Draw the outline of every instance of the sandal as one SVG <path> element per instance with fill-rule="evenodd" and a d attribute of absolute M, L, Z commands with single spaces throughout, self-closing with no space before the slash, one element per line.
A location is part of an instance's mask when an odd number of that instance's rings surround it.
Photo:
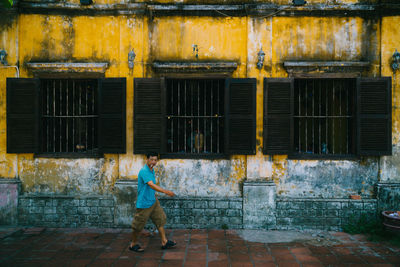
<path fill-rule="evenodd" d="M 168 240 L 165 245 L 164 245 L 160 248 L 164 249 L 168 249 L 173 247 L 177 245 L 177 243 L 173 241 Z"/>
<path fill-rule="evenodd" d="M 144 252 L 144 250 L 145 249 L 141 248 L 142 247 L 138 244 L 134 245 L 133 247 L 129 246 L 129 250 L 137 252 Z"/>

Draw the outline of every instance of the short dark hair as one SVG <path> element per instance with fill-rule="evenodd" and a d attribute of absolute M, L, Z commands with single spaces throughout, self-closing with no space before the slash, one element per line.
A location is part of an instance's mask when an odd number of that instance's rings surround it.
<path fill-rule="evenodd" d="M 147 153 L 146 157 L 147 155 L 147 159 L 150 159 L 148 158 L 152 157 L 156 156 L 158 159 L 158 153 L 154 152 L 151 152 Z"/>

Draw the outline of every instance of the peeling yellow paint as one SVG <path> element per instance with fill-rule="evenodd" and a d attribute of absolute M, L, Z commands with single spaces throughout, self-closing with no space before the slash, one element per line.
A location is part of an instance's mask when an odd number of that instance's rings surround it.
<path fill-rule="evenodd" d="M 13 154 L 7 154 L 6 151 L 6 105 L 5 101 L 6 97 L 5 83 L 6 77 L 15 77 L 16 69 L 11 67 L 7 67 L 3 68 L 0 68 L 0 81 L 2 81 L 0 84 L 0 178 L 13 178 L 17 177 L 18 170 L 17 163 L 17 155 Z"/>
<path fill-rule="evenodd" d="M 307 0 L 307 4 L 310 5 L 318 4 L 341 5 L 352 4 L 363 3 L 363 0 Z M 215 4 L 215 1 L 207 0 L 158 0 L 157 3 L 168 4 L 166 3 L 189 4 Z M 269 3 L 273 4 L 286 5 L 291 4 L 293 0 L 269 0 L 268 4 Z M 100 5 L 106 5 L 115 4 L 115 0 L 97 0 L 93 3 Z M 66 3 L 77 5 L 81 5 L 79 0 L 67 0 Z M 229 3 L 233 4 L 238 3 L 243 3 L 239 0 L 227 0 L 223 3 Z M 369 0 L 368 3 L 378 3 L 379 0 Z M 137 3 L 148 2 L 145 0 L 138 0 Z M 119 3 L 127 3 L 127 1 L 122 1 Z"/>
<path fill-rule="evenodd" d="M 392 132 L 393 144 L 400 144 L 400 73 L 399 69 L 395 74 L 391 68 L 391 64 L 392 56 L 396 49 L 400 52 L 400 38 L 399 33 L 398 26 L 400 22 L 400 17 L 384 17 L 382 20 L 382 68 L 381 66 L 383 76 L 393 76 L 392 83 L 392 94 L 393 98 L 392 107 L 392 117 L 393 119 Z"/>
<path fill-rule="evenodd" d="M 133 80 L 137 77 L 154 77 L 153 71 L 149 66 L 155 60 L 197 60 L 192 48 L 195 43 L 199 48 L 199 60 L 232 60 L 238 62 L 238 67 L 231 77 L 253 77 L 257 79 L 256 103 L 256 128 L 257 154 L 253 156 L 234 155 L 228 160 L 215 161 L 207 160 L 162 159 L 156 170 L 162 184 L 174 186 L 184 194 L 229 194 L 229 190 L 239 195 L 238 184 L 245 179 L 263 178 L 274 181 L 278 188 L 279 195 L 288 193 L 288 189 L 301 190 L 310 194 L 316 191 L 294 183 L 285 188 L 281 188 L 288 178 L 290 168 L 289 163 L 304 168 L 313 168 L 322 162 L 288 160 L 286 155 L 271 156 L 262 154 L 263 139 L 264 77 L 288 77 L 282 63 L 287 60 L 309 61 L 314 60 L 345 61 L 370 60 L 371 67 L 367 74 L 371 76 L 391 76 L 393 87 L 393 144 L 398 148 L 400 136 L 400 72 L 394 74 L 390 67 L 391 56 L 396 49 L 400 51 L 400 35 L 397 27 L 400 23 L 399 16 L 384 17 L 381 24 L 378 20 L 366 20 L 360 17 L 192 17 L 166 16 L 150 20 L 145 16 L 128 15 L 104 16 L 73 16 L 25 14 L 19 16 L 11 26 L 0 32 L 0 44 L 7 52 L 9 65 L 20 64 L 20 77 L 34 77 L 24 64 L 30 62 L 109 62 L 109 67 L 105 73 L 106 77 L 127 77 L 126 128 L 126 155 L 107 155 L 102 159 L 39 159 L 30 154 L 6 154 L 6 107 L 5 103 L 6 77 L 16 77 L 16 69 L 12 67 L 0 68 L 0 177 L 10 178 L 19 177 L 23 182 L 23 191 L 61 193 L 75 192 L 86 193 L 107 193 L 118 178 L 137 179 L 137 174 L 145 162 L 145 155 L 133 155 Z M 328 169 L 352 171 L 355 165 L 373 169 L 376 163 L 368 158 L 356 163 L 349 161 L 332 163 Z M 400 163 L 383 160 L 380 178 L 400 177 Z M 358 3 L 358 0 L 309 0 L 309 5 L 317 3 L 337 5 Z M 257 53 L 262 48 L 265 53 L 263 69 L 256 69 Z M 134 69 L 128 68 L 127 55 L 132 49 L 136 52 Z M 161 3 L 201 3 L 196 0 L 161 0 Z M 99 0 L 94 4 L 113 4 L 114 0 Z M 288 0 L 275 0 L 270 3 L 287 4 Z M 374 30 L 370 37 L 365 34 L 367 28 Z M 71 0 L 67 3 L 79 4 L 79 0 Z M 200 174 L 191 170 L 197 166 Z M 186 185 L 191 191 L 184 191 Z M 369 184 L 363 180 L 363 186 Z"/>
<path fill-rule="evenodd" d="M 286 160 L 287 156 L 279 155 L 274 155 L 273 158 L 273 169 L 272 174 L 273 180 L 276 185 L 279 185 L 280 180 L 283 179 L 284 176 L 286 172 Z"/>

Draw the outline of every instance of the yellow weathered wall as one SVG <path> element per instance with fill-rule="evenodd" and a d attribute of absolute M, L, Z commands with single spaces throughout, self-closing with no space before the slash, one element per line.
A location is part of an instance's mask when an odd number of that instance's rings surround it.
<path fill-rule="evenodd" d="M 389 157 L 383 157 L 381 161 L 382 165 L 382 169 L 380 174 L 382 182 L 400 182 L 400 70 L 393 72 L 391 66 L 392 60 L 392 56 L 396 49 L 400 52 L 400 33 L 399 29 L 400 21 L 400 16 L 394 17 L 384 17 L 382 20 L 382 51 L 381 55 L 382 61 L 381 71 L 383 76 L 392 76 L 392 132 L 393 152 L 393 156 Z"/>
<path fill-rule="evenodd" d="M 195 60 L 192 44 L 199 46 L 199 60 L 233 60 L 239 63 L 233 77 L 251 77 L 257 79 L 257 156 L 235 156 L 228 160 L 161 160 L 158 169 L 161 184 L 167 186 L 182 195 L 215 196 L 240 196 L 239 184 L 244 178 L 273 180 L 277 185 L 279 194 L 283 196 L 304 196 L 345 197 L 349 193 L 361 191 L 368 196 L 372 196 L 372 186 L 377 182 L 378 160 L 373 158 L 362 161 L 311 161 L 287 160 L 286 156 L 272 156 L 262 154 L 263 132 L 263 77 L 288 77 L 282 63 L 286 60 L 370 61 L 371 67 L 367 74 L 373 76 L 392 76 L 388 61 L 400 39 L 395 26 L 400 22 L 398 17 L 390 17 L 382 19 L 382 39 L 379 20 L 367 20 L 357 17 L 272 17 L 264 18 L 242 17 L 156 17 L 151 21 L 148 17 L 135 15 L 99 16 L 24 15 L 20 16 L 11 26 L 1 32 L 3 45 L 9 54 L 9 64 L 19 63 L 21 77 L 33 77 L 23 65 L 28 62 L 109 62 L 110 66 L 105 73 L 106 77 L 127 77 L 126 134 L 127 153 L 122 155 L 105 155 L 105 159 L 53 159 L 35 158 L 30 154 L 5 154 L 5 137 L 6 128 L 5 115 L 5 77 L 15 77 L 15 68 L 0 69 L 0 156 L 0 177 L 20 177 L 25 192 L 76 194 L 85 193 L 109 193 L 117 178 L 135 179 L 144 162 L 144 155 L 133 155 L 133 79 L 137 77 L 152 77 L 153 73 L 149 65 L 154 60 Z M 384 162 L 388 167 L 380 172 L 382 177 L 399 169 L 400 164 L 389 157 Z M 394 108 L 393 115 L 394 143 L 398 144 L 400 128 L 398 121 L 399 111 Z M 265 54 L 264 66 L 260 71 L 256 68 L 257 54 L 261 46 Z M 128 68 L 127 55 L 132 48 L 136 54 L 134 70 Z M 398 91 L 400 78 L 392 80 Z M 354 3 L 358 1 L 344 0 L 335 3 Z M 328 186 L 336 186 L 332 193 L 327 190 Z M 275 0 L 280 4 L 287 4 L 288 1 Z M 396 96 L 393 102 L 398 104 L 400 97 Z M 326 1 L 311 1 L 313 3 L 326 3 Z M 95 4 L 111 3 L 106 0 Z M 326 173 L 320 174 L 321 167 Z M 382 68 L 379 62 L 382 55 Z M 323 174 L 327 179 L 321 181 Z"/>
<path fill-rule="evenodd" d="M 196 60 L 192 45 L 198 45 L 198 60 L 229 60 L 238 62 L 238 68 L 235 72 L 234 76 L 239 77 L 245 77 L 247 56 L 246 50 L 247 42 L 247 17 L 235 18 L 194 17 L 162 17 L 154 19 L 149 25 L 149 31 L 151 32 L 150 47 L 150 60 L 154 59 L 161 60 Z"/>
<path fill-rule="evenodd" d="M 373 186 L 377 181 L 378 165 L 376 160 L 369 160 L 366 164 L 359 161 L 299 160 L 288 160 L 286 155 L 267 156 L 262 154 L 263 135 L 263 77 L 288 77 L 287 73 L 283 66 L 283 61 L 369 61 L 371 65 L 368 71 L 367 76 L 380 76 L 380 70 L 380 31 L 379 20 L 367 20 L 357 17 L 270 17 L 265 19 L 257 18 L 248 18 L 248 77 L 257 77 L 257 156 L 248 156 L 247 163 L 247 179 L 258 179 L 262 177 L 268 180 L 272 180 L 277 184 L 278 195 L 285 196 L 310 197 L 348 197 L 349 194 L 361 192 L 368 197 L 373 195 Z M 257 55 L 261 46 L 266 55 L 263 68 L 259 71 L 256 67 Z"/>
<path fill-rule="evenodd" d="M 373 4 L 374 3 L 378 3 L 379 0 L 368 0 L 370 1 L 364 0 L 307 0 L 307 5 L 314 4 L 319 4 L 338 5 L 361 4 L 369 3 Z M 214 0 L 163 0 L 151 1 L 143 0 L 139 0 L 134 3 L 152 3 L 156 4 L 159 3 L 163 4 L 170 3 L 178 3 L 183 4 L 181 3 L 194 4 L 219 4 Z M 284 5 L 292 5 L 294 0 L 269 0 L 268 3 Z M 93 4 L 104 5 L 115 4 L 116 2 L 115 0 L 93 0 Z M 231 3 L 243 3 L 243 0 L 228 0 L 223 2 L 224 4 Z M 80 0 L 67 0 L 66 3 L 80 5 Z M 132 1 L 127 0 L 123 0 L 118 2 L 119 4 L 128 3 L 132 3 Z M 259 1 L 254 2 L 257 2 L 261 3 L 266 1 L 257 0 Z"/>
<path fill-rule="evenodd" d="M 78 16 L 72 17 L 52 15 L 21 15 L 19 19 L 19 38 L 24 41 L 19 43 L 20 66 L 27 62 L 107 62 L 111 63 L 106 72 L 106 77 L 127 77 L 127 155 L 105 155 L 105 159 L 55 159 L 35 158 L 30 154 L 21 154 L 18 159 L 19 177 L 26 192 L 75 194 L 82 193 L 108 193 L 117 178 L 137 178 L 137 174 L 143 164 L 143 155 L 133 155 L 133 77 L 149 77 L 148 66 L 149 61 L 155 58 L 162 60 L 169 59 L 193 59 L 192 44 L 199 44 L 199 59 L 224 59 L 235 60 L 240 63 L 235 77 L 244 77 L 246 73 L 246 34 L 246 18 L 213 19 L 207 18 L 165 19 L 156 19 L 149 24 L 146 17 L 126 16 Z M 210 174 L 209 168 L 214 169 L 215 176 L 206 177 L 211 184 L 214 182 L 227 189 L 219 190 L 212 186 L 199 190 L 192 181 L 186 186 L 188 194 L 205 194 L 214 190 L 227 195 L 239 193 L 238 183 L 245 177 L 245 156 L 237 156 L 236 159 L 215 161 L 216 162 L 202 161 L 202 174 Z M 190 181 L 196 173 L 191 166 L 199 161 L 183 161 L 165 160 L 160 162 L 160 169 L 164 175 L 162 180 L 166 182 L 176 176 L 176 167 L 167 168 L 177 162 L 187 171 L 180 171 L 183 180 Z M 133 70 L 128 69 L 127 54 L 132 49 L 136 52 L 135 65 Z M 22 66 L 21 77 L 32 77 L 32 73 Z M 175 191 L 179 191 L 183 186 L 176 185 Z M 179 51 L 173 50 L 174 47 L 186 48 Z M 149 35 L 153 36 L 150 42 Z M 218 171 L 223 168 L 224 172 Z"/>
<path fill-rule="evenodd" d="M 0 26 L 0 49 L 4 49 L 8 54 L 6 58 L 9 66 L 4 66 L 0 64 L 0 178 L 13 178 L 17 177 L 17 154 L 7 154 L 6 151 L 6 77 L 17 77 L 18 69 L 16 66 L 18 50 L 18 45 L 17 47 L 18 39 L 17 31 L 18 25 L 16 16 L 9 16 L 2 19 L 6 20 L 6 22 L 2 20 Z"/>

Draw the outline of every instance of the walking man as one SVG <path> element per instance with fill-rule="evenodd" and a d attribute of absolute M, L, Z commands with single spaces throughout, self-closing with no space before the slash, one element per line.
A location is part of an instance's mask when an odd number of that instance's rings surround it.
<path fill-rule="evenodd" d="M 167 249 L 175 246 L 177 243 L 166 238 L 164 226 L 166 222 L 166 216 L 158 200 L 155 195 L 155 191 L 160 192 L 172 197 L 176 195 L 171 191 L 164 189 L 156 184 L 156 182 L 153 167 L 157 164 L 158 156 L 156 153 L 149 153 L 147 156 L 147 161 L 143 168 L 140 171 L 138 177 L 138 191 L 136 207 L 136 212 L 132 224 L 132 239 L 129 248 L 131 251 L 142 252 L 145 250 L 138 244 L 138 236 L 143 229 L 148 219 L 150 218 L 157 228 L 161 238 L 161 245 L 162 249 Z"/>

